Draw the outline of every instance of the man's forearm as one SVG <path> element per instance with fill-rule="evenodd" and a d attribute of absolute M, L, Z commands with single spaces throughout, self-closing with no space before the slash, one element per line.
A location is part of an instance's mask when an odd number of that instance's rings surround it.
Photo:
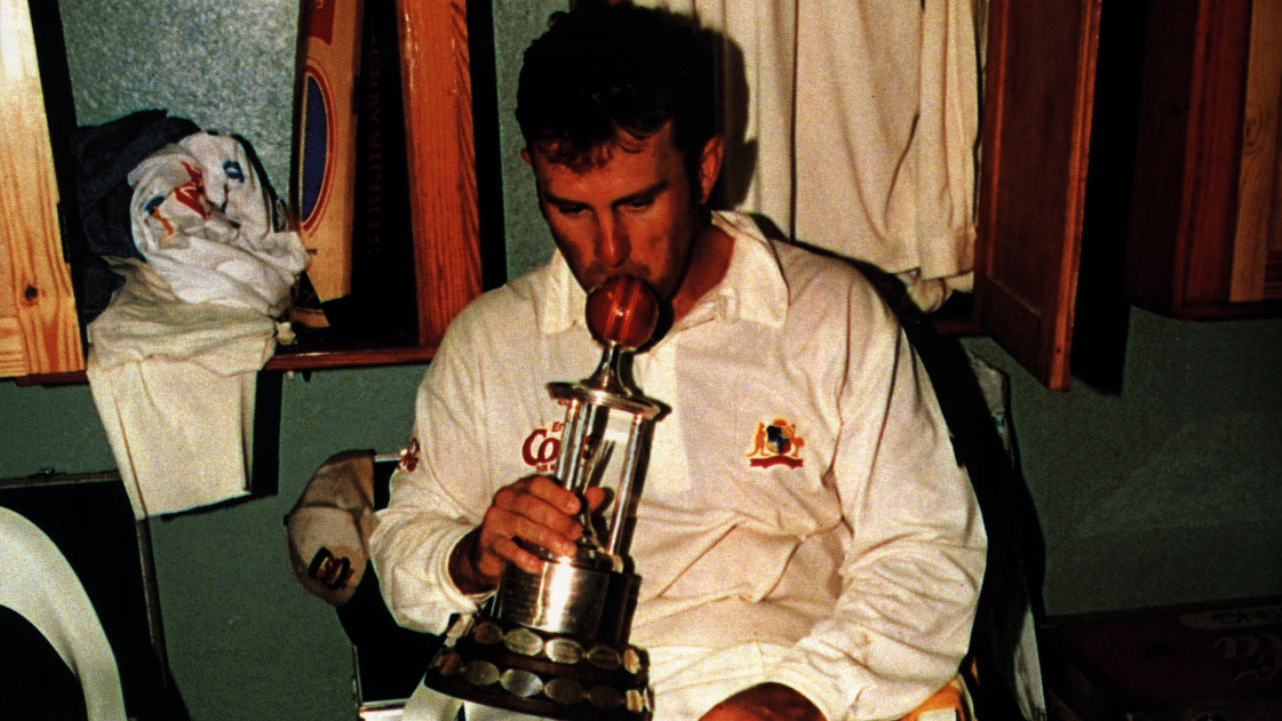
<path fill-rule="evenodd" d="M 457 588 L 465 594 L 475 594 L 487 592 L 493 589 L 494 583 L 490 580 L 485 578 L 479 573 L 473 560 L 479 540 L 481 530 L 478 526 L 462 538 L 454 547 L 451 552 L 448 566 L 451 579 Z"/>

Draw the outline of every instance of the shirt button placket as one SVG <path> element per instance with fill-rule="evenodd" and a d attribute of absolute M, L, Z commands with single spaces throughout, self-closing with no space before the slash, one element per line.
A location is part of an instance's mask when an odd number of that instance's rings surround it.
<path fill-rule="evenodd" d="M 634 367 L 637 382 L 647 396 L 659 401 L 674 410 L 656 423 L 648 467 L 653 471 L 646 478 L 647 489 L 664 493 L 683 493 L 693 486 L 685 451 L 685 437 L 677 411 L 682 401 L 679 396 L 676 374 L 677 344 L 670 338 L 658 344 L 650 352 L 636 356 Z M 660 490 L 660 478 L 664 479 Z"/>

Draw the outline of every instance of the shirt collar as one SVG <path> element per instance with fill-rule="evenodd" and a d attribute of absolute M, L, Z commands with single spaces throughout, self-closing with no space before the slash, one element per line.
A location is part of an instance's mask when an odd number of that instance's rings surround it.
<path fill-rule="evenodd" d="M 788 290 L 775 250 L 748 215 L 727 211 L 713 211 L 712 224 L 734 239 L 734 249 L 729 267 L 722 281 L 682 320 L 681 328 L 711 317 L 730 322 L 746 320 L 774 327 L 782 326 L 787 314 Z M 548 264 L 548 289 L 538 313 L 540 330 L 545 334 L 555 334 L 581 323 L 586 294 L 575 279 L 561 252 L 556 250 Z"/>

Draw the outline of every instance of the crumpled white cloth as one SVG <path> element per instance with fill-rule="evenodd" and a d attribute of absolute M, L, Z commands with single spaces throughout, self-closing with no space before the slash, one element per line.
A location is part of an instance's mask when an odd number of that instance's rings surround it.
<path fill-rule="evenodd" d="M 87 369 L 92 393 L 136 517 L 170 513 L 228 500 L 247 493 L 252 462 L 252 430 L 257 372 L 273 354 L 278 339 L 288 341 L 288 325 L 275 320 L 289 307 L 290 291 L 308 260 L 296 233 L 285 229 L 281 210 L 260 179 L 241 142 L 230 136 L 201 132 L 165 147 L 139 164 L 128 176 L 135 189 L 131 205 L 134 242 L 147 261 L 109 259 L 126 281 L 103 313 L 88 326 L 89 351 Z"/>
<path fill-rule="evenodd" d="M 77 575 L 58 548 L 40 528 L 23 516 L 0 506 L 0 604 L 9 607 L 27 619 L 41 632 L 81 682 L 89 721 L 124 721 L 126 715 L 117 664 L 101 623 Z"/>
<path fill-rule="evenodd" d="M 261 182 L 244 146 L 231 136 L 200 131 L 158 151 L 139 164 L 127 177 L 134 191 L 130 209 L 134 241 L 140 253 L 179 299 L 191 303 L 215 303 L 249 308 L 276 317 L 288 308 L 291 288 L 309 259 L 296 232 L 285 229 L 284 216 Z"/>
<path fill-rule="evenodd" d="M 274 354 L 278 324 L 271 318 L 248 308 L 210 303 L 186 303 L 177 297 L 148 265 L 126 260 L 115 267 L 127 279 L 108 307 L 88 326 L 89 349 L 87 369 L 91 390 L 136 518 L 175 512 L 245 496 L 252 462 L 252 431 L 257 371 Z"/>
<path fill-rule="evenodd" d="M 91 355 L 99 368 L 113 368 L 125 363 L 149 360 L 188 361 L 220 376 L 258 371 L 274 353 L 277 338 L 288 341 L 291 333 L 287 323 L 279 323 L 268 316 L 249 308 L 211 303 L 188 303 L 178 297 L 149 265 L 138 261 L 113 259 L 112 268 L 127 280 L 113 297 L 112 303 L 88 328 Z"/>

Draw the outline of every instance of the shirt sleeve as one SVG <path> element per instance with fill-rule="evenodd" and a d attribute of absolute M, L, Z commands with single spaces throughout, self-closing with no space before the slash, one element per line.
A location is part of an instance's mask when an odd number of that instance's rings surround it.
<path fill-rule="evenodd" d="M 458 590 L 449 575 L 448 560 L 453 547 L 480 522 L 491 494 L 484 477 L 485 435 L 482 431 L 485 388 L 479 381 L 481 371 L 473 359 L 462 323 L 453 324 L 416 392 L 414 436 L 390 481 L 390 505 L 378 513 L 379 522 L 370 540 L 371 557 L 379 577 L 382 594 L 395 620 L 402 626 L 430 633 L 443 633 L 452 614 L 473 612 L 483 595 L 469 595 Z"/>
<path fill-rule="evenodd" d="M 833 470 L 844 516 L 853 536 L 841 565 L 841 591 L 833 614 L 813 627 L 772 671 L 770 680 L 788 685 L 808 696 L 830 720 L 898 718 L 912 710 L 955 675 L 968 646 L 985 561 L 986 538 L 979 510 L 965 470 L 957 463 L 949 434 L 927 375 L 901 327 L 883 306 L 851 291 L 846 368 L 838 390 L 842 429 Z"/>

